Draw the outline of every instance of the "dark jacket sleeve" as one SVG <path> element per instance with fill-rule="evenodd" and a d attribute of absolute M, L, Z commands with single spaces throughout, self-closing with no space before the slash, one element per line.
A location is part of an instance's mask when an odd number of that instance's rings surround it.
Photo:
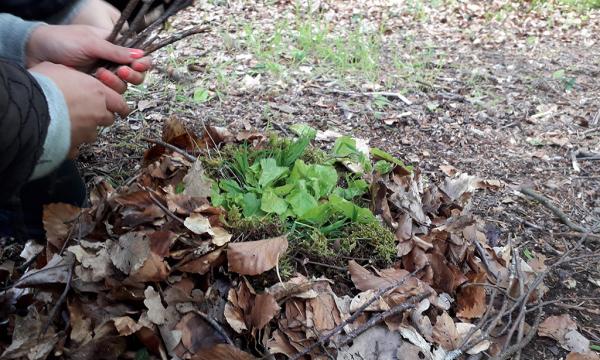
<path fill-rule="evenodd" d="M 33 77 L 22 67 L 0 59 L 0 204 L 6 203 L 29 179 L 43 151 L 43 147 L 50 120 L 48 106 L 43 91 Z"/>
<path fill-rule="evenodd" d="M 17 16 L 26 20 L 45 20 L 59 14 L 67 12 L 69 8 L 79 1 L 77 0 L 0 0 L 0 13 L 8 13 Z"/>

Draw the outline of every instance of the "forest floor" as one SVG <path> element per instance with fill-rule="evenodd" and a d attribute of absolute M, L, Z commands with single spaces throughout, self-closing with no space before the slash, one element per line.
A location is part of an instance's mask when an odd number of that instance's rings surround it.
<path fill-rule="evenodd" d="M 549 2 L 541 5 L 509 1 L 259 1 L 199 1 L 170 24 L 173 30 L 204 24 L 209 31 L 178 43 L 154 55 L 155 65 L 144 85 L 130 89 L 128 97 L 135 113 L 102 132 L 98 142 L 81 153 L 86 180 L 99 175 L 120 186 L 137 173 L 146 145 L 142 137 L 160 138 L 163 121 L 174 116 L 200 131 L 207 124 L 245 130 L 272 131 L 287 134 L 291 124 L 306 123 L 322 131 L 331 130 L 366 140 L 370 146 L 380 147 L 419 169 L 433 183 L 454 169 L 488 179 L 500 180 L 507 186 L 497 191 L 479 191 L 474 195 L 470 210 L 490 224 L 489 231 L 497 234 L 501 245 L 511 239 L 527 257 L 540 254 L 552 260 L 579 237 L 564 235 L 573 232 L 546 208 L 516 191 L 521 186 L 531 187 L 551 200 L 574 222 L 592 229 L 600 224 L 600 161 L 583 159 L 600 155 L 600 11 L 586 11 Z M 600 305 L 600 268 L 597 262 L 583 263 L 554 270 L 546 284 L 551 290 L 546 298 L 564 300 L 545 307 L 546 314 L 570 314 L 591 343 L 600 344 Z M 567 353 L 553 340 L 539 337 L 523 352 L 523 358 L 560 359 Z M 599 248 L 591 242 L 589 251 Z"/>

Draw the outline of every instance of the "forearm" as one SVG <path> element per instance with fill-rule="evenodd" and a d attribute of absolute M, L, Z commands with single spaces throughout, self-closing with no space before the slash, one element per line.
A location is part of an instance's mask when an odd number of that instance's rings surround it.
<path fill-rule="evenodd" d="M 32 31 L 38 26 L 43 23 L 27 21 L 12 15 L 0 13 L 0 57 L 23 66 L 26 64 L 26 46 Z"/>

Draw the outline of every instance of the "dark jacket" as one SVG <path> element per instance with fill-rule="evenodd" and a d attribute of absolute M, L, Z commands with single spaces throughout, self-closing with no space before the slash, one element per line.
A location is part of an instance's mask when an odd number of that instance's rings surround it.
<path fill-rule="evenodd" d="M 30 73 L 20 66 L 0 59 L 0 203 L 4 205 L 28 181 L 43 151 L 43 146 L 50 121 L 48 106 L 42 89 Z"/>
<path fill-rule="evenodd" d="M 9 13 L 26 20 L 46 20 L 57 15 L 66 13 L 79 0 L 0 0 L 0 13 Z"/>

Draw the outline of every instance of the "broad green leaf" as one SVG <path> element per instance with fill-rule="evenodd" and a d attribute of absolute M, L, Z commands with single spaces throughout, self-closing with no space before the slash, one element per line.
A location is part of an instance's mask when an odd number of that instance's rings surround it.
<path fill-rule="evenodd" d="M 316 179 L 318 183 L 318 189 L 315 189 L 315 193 L 318 194 L 318 198 L 321 198 L 325 196 L 330 193 L 337 184 L 338 180 L 338 176 L 337 172 L 333 166 L 325 165 L 311 165 L 308 169 L 307 173 L 307 177 L 311 179 Z"/>
<path fill-rule="evenodd" d="M 301 219 L 310 222 L 314 224 L 318 224 L 320 225 L 326 223 L 329 219 L 331 215 L 331 206 L 327 203 L 322 203 L 304 213 Z"/>
<path fill-rule="evenodd" d="M 255 193 L 250 192 L 245 194 L 244 194 L 241 205 L 242 206 L 242 210 L 244 217 L 250 217 L 256 214 L 259 210 L 261 205 L 261 201 L 257 197 Z"/>
<path fill-rule="evenodd" d="M 393 169 L 393 164 L 385 160 L 380 160 L 376 162 L 374 167 L 375 171 L 381 174 L 386 174 L 392 171 Z"/>
<path fill-rule="evenodd" d="M 351 200 L 366 193 L 369 187 L 368 183 L 362 179 L 350 180 L 352 179 L 347 179 L 348 184 L 347 188 L 336 187 L 333 192 L 333 193 L 342 197 L 347 200 Z"/>
<path fill-rule="evenodd" d="M 346 200 L 339 196 L 332 193 L 329 197 L 329 202 L 334 210 L 338 212 L 347 218 L 353 221 L 361 223 L 369 223 L 375 220 L 374 216 L 369 209 L 362 208 L 347 200 Z"/>
<path fill-rule="evenodd" d="M 277 187 L 273 188 L 273 190 L 275 193 L 277 195 L 282 197 L 287 195 L 296 187 L 295 184 L 291 184 L 290 183 Z"/>
<path fill-rule="evenodd" d="M 317 132 L 315 128 L 313 128 L 306 124 L 302 123 L 298 123 L 290 126 L 291 131 L 292 131 L 297 135 L 301 137 L 306 137 L 313 141 L 316 136 Z"/>
<path fill-rule="evenodd" d="M 267 188 L 262 196 L 261 203 L 261 209 L 267 213 L 273 213 L 281 215 L 287 211 L 288 207 L 287 202 L 282 198 L 278 196 L 274 193 L 272 189 Z"/>
<path fill-rule="evenodd" d="M 216 182 L 213 182 L 212 186 L 211 187 L 211 202 L 213 206 L 217 207 L 223 205 L 223 204 L 225 200 L 224 196 L 220 193 L 219 187 Z"/>
<path fill-rule="evenodd" d="M 346 136 L 342 136 L 337 138 L 334 144 L 332 151 L 333 155 L 337 157 L 347 157 L 354 154 L 359 154 L 356 145 L 356 140 L 350 137 Z"/>
<path fill-rule="evenodd" d="M 317 207 L 318 203 L 309 193 L 304 190 L 300 189 L 295 189 L 285 198 L 290 205 L 295 215 L 300 218 L 307 212 L 313 208 Z"/>
<path fill-rule="evenodd" d="M 276 160 L 272 158 L 260 159 L 261 173 L 258 181 L 258 185 L 262 188 L 268 187 L 288 172 L 288 167 L 283 167 L 277 166 Z"/>
<path fill-rule="evenodd" d="M 219 187 L 224 191 L 228 193 L 234 194 L 237 193 L 242 194 L 243 192 L 238 183 L 233 180 L 227 179 L 219 181 Z"/>

